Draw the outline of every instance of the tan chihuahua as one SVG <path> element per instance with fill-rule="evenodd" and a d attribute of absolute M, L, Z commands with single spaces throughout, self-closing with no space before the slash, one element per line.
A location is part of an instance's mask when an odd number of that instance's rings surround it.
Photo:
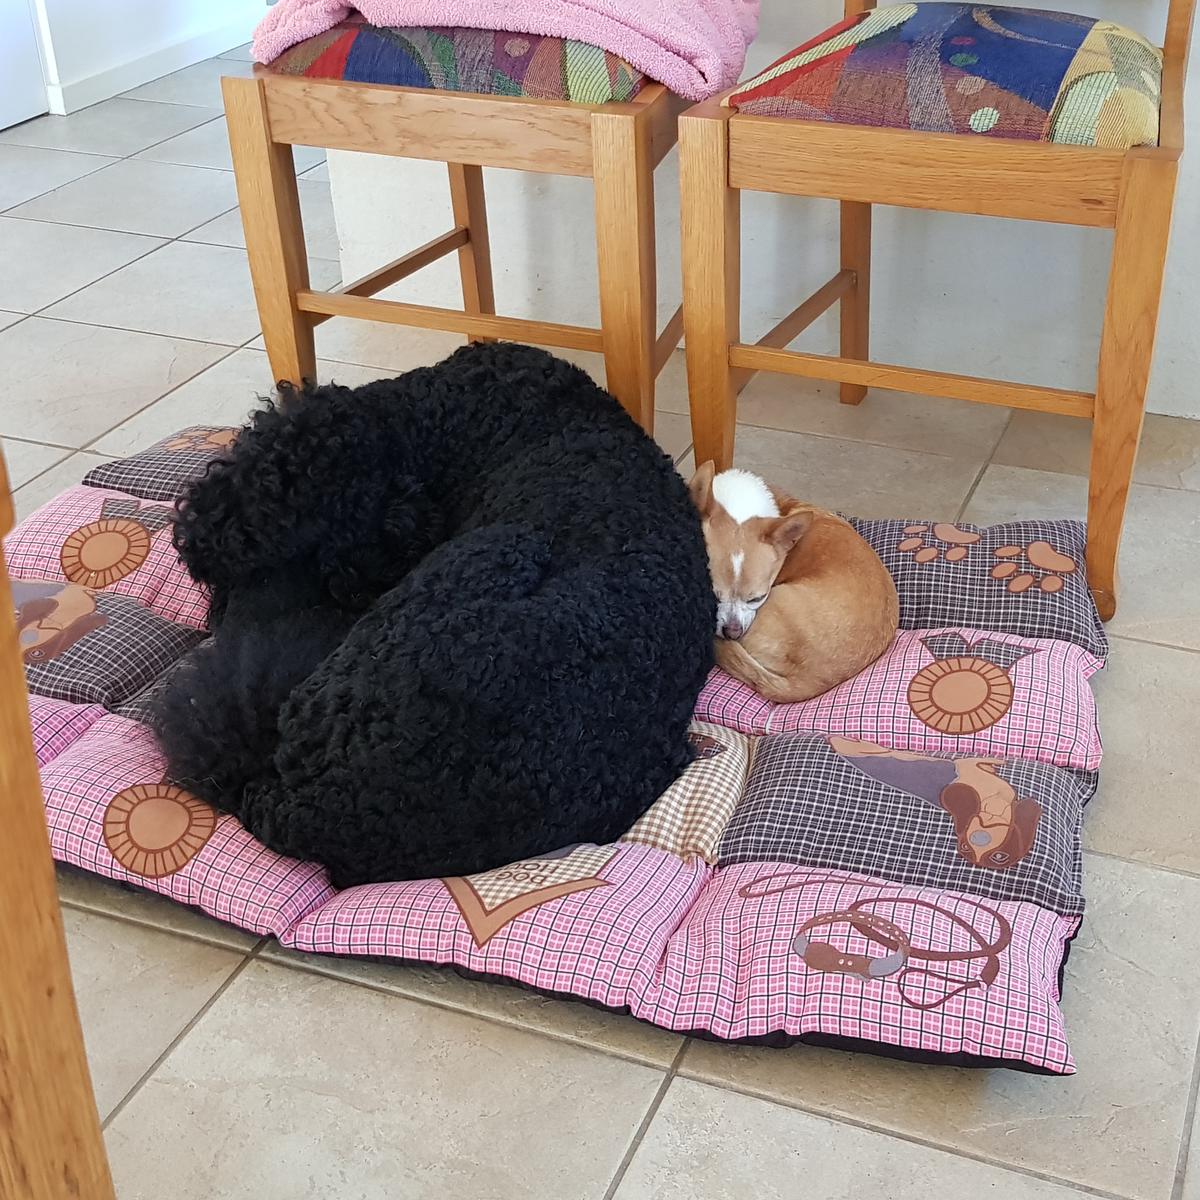
<path fill-rule="evenodd" d="M 720 666 L 773 702 L 809 700 L 846 680 L 876 660 L 890 646 L 898 626 L 898 599 L 894 582 L 874 551 L 845 520 L 830 512 L 800 502 L 772 488 L 756 475 L 736 469 L 716 474 L 712 461 L 701 466 L 690 483 L 690 493 L 701 515 L 718 609 L 716 656 Z"/>

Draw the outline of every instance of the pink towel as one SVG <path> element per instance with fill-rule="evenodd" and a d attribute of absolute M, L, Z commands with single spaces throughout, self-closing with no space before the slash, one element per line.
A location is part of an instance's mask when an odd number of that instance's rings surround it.
<path fill-rule="evenodd" d="M 643 73 L 688 100 L 703 100 L 737 83 L 747 49 L 757 30 L 759 0 L 359 0 L 353 8 L 336 0 L 279 0 L 258 26 L 252 47 L 257 61 L 267 63 L 298 42 L 327 31 L 357 11 L 372 25 L 407 27 L 465 27 L 566 38 L 590 44 L 621 57 Z"/>

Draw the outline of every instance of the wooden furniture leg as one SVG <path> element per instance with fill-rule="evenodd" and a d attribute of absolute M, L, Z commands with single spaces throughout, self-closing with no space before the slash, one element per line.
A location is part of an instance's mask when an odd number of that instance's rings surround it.
<path fill-rule="evenodd" d="M 485 194 L 482 167 L 468 164 L 448 163 L 448 167 L 454 224 L 468 229 L 468 240 L 458 251 L 464 311 L 469 313 L 495 314 L 495 306 Z M 494 342 L 496 338 L 471 336 L 471 341 Z"/>
<path fill-rule="evenodd" d="M 840 304 L 840 353 L 843 358 L 869 361 L 869 327 L 872 211 L 870 204 L 842 201 L 840 205 L 840 266 L 854 272 L 854 283 L 842 297 Z M 840 399 L 842 404 L 858 404 L 866 396 L 866 385 L 843 382 L 840 386 Z"/>
<path fill-rule="evenodd" d="M 650 127 L 644 113 L 637 116 L 597 112 L 591 118 L 597 252 L 601 319 L 608 389 L 647 432 L 653 434 L 655 393 L 656 276 L 654 203 Z"/>
<path fill-rule="evenodd" d="M 1115 614 L 1117 598 L 1117 556 L 1143 419 L 1146 392 L 1153 352 L 1169 233 L 1177 162 L 1133 151 L 1125 159 L 1102 336 L 1093 422 L 1088 508 L 1087 570 L 1089 583 L 1102 618 L 1107 621 Z"/>
<path fill-rule="evenodd" d="M 682 210 L 681 219 L 684 332 L 695 461 L 698 466 L 711 459 L 719 472 L 733 466 L 736 413 L 735 382 L 730 368 L 728 346 L 740 341 L 740 192 L 728 187 L 728 161 L 727 114 L 681 119 L 679 126 Z"/>
<path fill-rule="evenodd" d="M 112 1200 L 113 1194 L 70 976 L 27 705 L 24 675 L 18 645 L 11 588 L 0 554 L 0 800 L 4 832 L 0 844 L 0 1196 L 23 1200 L 63 1200 L 67 1197 Z M 0 536 L 13 526 L 13 513 L 4 466 L 0 459 Z"/>
<path fill-rule="evenodd" d="M 298 385 L 316 378 L 315 344 L 311 317 L 297 308 L 296 293 L 309 289 L 309 274 L 291 146 L 271 140 L 264 85 L 259 80 L 227 77 L 222 83 L 237 190 L 245 234 L 250 269 L 268 357 L 275 380 Z"/>

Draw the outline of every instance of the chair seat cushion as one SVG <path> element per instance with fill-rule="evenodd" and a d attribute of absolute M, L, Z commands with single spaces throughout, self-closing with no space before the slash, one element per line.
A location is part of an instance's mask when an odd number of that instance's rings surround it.
<path fill-rule="evenodd" d="M 376 27 L 359 19 L 345 21 L 326 32 L 297 43 L 272 62 L 270 71 L 308 77 L 464 92 L 598 104 L 631 100 L 643 86 L 646 77 L 624 60 L 596 47 L 570 39 L 465 28 L 416 28 Z"/>
<path fill-rule="evenodd" d="M 937 2 L 902 4 L 871 10 L 843 21 L 789 53 L 731 94 L 725 102 L 742 113 L 845 124 L 998 137 L 1122 149 L 1158 143 L 1161 53 L 1137 33 L 1110 22 L 1052 11 Z"/>

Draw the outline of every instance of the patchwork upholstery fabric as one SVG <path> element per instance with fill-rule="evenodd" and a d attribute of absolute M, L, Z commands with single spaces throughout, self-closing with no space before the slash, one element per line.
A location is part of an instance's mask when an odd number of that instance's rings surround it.
<path fill-rule="evenodd" d="M 1077 840 L 1083 806 L 1095 790 L 1097 776 L 1017 759 L 923 755 L 887 748 L 867 741 L 804 733 L 763 738 L 741 803 L 724 831 L 719 864 L 764 861 L 851 870 L 855 873 L 993 898 L 1029 901 L 1065 915 L 1079 915 L 1083 910 Z"/>
<path fill-rule="evenodd" d="M 686 859 L 698 857 L 709 863 L 716 861 L 717 846 L 745 785 L 755 744 L 749 739 L 721 726 L 695 722 L 689 735 L 696 757 L 694 764 L 627 833 L 622 840 L 655 846 Z"/>
<path fill-rule="evenodd" d="M 1085 908 L 1080 879 L 1081 820 L 1096 783 L 1101 751 L 1089 678 L 1102 664 L 1107 645 L 1083 580 L 1084 528 L 1071 521 L 1026 522 L 981 529 L 912 520 L 854 522 L 898 580 L 903 626 L 889 652 L 854 679 L 804 704 L 773 704 L 716 670 L 697 701 L 692 764 L 618 843 L 547 848 L 543 856 L 467 877 L 377 884 L 336 892 L 322 867 L 283 858 L 260 845 L 236 822 L 164 780 L 164 762 L 146 722 L 154 693 L 204 633 L 207 603 L 170 546 L 170 499 L 228 445 L 234 431 L 198 427 L 104 468 L 31 516 L 6 542 L 27 655 L 31 718 L 54 853 L 63 862 L 159 893 L 299 950 L 436 963 L 595 1003 L 677 1031 L 773 1044 L 802 1041 L 930 1061 L 1063 1074 L 1075 1070 L 1059 1005 L 1059 975 Z"/>
<path fill-rule="evenodd" d="M 983 633 L 966 629 L 900 632 L 890 650 L 859 675 L 818 697 L 801 703 L 777 704 L 763 701 L 747 686 L 714 669 L 699 699 L 695 715 L 702 720 L 722 722 L 749 734 L 778 733 L 805 729 L 881 742 L 906 751 L 1027 758 L 1070 767 L 1097 769 L 1101 754 L 1094 699 L 1087 680 L 1101 665 L 1100 660 L 1070 643 Z"/>
<path fill-rule="evenodd" d="M 51 758 L 41 771 L 52 851 L 57 859 L 100 875 L 141 886 L 200 909 L 221 920 L 261 934 L 282 934 L 307 912 L 335 895 L 323 867 L 284 858 L 260 845 L 234 820 L 163 781 L 164 764 L 152 734 L 146 727 L 113 714 L 105 714 L 68 748 Z"/>
<path fill-rule="evenodd" d="M 900 628 L 925 630 L 968 622 L 975 629 L 1074 643 L 1101 659 L 1108 655 L 1108 642 L 1087 586 L 1085 571 L 1086 527 L 1079 521 L 1021 521 L 985 527 L 916 521 L 850 519 L 857 531 L 872 546 L 896 581 L 901 607 Z"/>
<path fill-rule="evenodd" d="M 172 504 L 148 502 L 120 491 L 79 485 L 44 505 L 10 534 L 5 543 L 9 571 L 14 578 L 64 581 L 133 599 L 162 617 L 201 629 L 205 627 L 208 605 L 206 595 L 193 583 L 172 546 L 170 525 Z"/>
<path fill-rule="evenodd" d="M 77 703 L 99 703 L 113 708 L 151 685 L 204 635 L 195 629 L 166 620 L 127 596 L 101 592 L 74 583 L 18 579 L 12 584 L 17 611 L 18 635 L 30 692 Z"/>
<path fill-rule="evenodd" d="M 44 765 L 71 745 L 106 713 L 101 705 L 69 703 L 43 697 L 31 692 L 29 699 L 29 711 L 32 735 L 39 765 Z"/>
<path fill-rule="evenodd" d="M 173 502 L 187 484 L 204 474 L 210 462 L 232 444 L 238 432 L 234 427 L 194 426 L 163 439 L 148 449 L 133 456 L 101 464 L 86 475 L 82 484 L 95 488 L 115 487 L 143 500 Z"/>
<path fill-rule="evenodd" d="M 743 113 L 842 124 L 997 137 L 1121 149 L 1158 143 L 1162 53 L 1138 34 L 1112 22 L 1058 12 L 1000 6 L 932 2 L 902 4 L 873 9 L 836 24 L 739 86 L 724 102 Z"/>
<path fill-rule="evenodd" d="M 644 85 L 645 77 L 622 58 L 590 45 L 570 39 L 465 28 L 414 28 L 376 27 L 359 20 L 350 20 L 292 47 L 272 62 L 271 71 L 308 77 L 464 92 L 599 104 L 632 100 Z"/>

